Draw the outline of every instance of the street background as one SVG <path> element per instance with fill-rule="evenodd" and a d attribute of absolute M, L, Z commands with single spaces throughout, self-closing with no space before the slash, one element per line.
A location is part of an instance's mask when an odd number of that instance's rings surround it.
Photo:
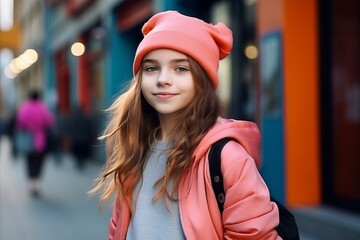
<path fill-rule="evenodd" d="M 104 111 L 125 88 L 133 76 L 132 65 L 136 47 L 142 38 L 141 27 L 156 12 L 174 10 L 214 23 L 222 22 L 231 27 L 235 43 L 230 57 L 220 62 L 218 95 L 223 103 L 225 115 L 230 118 L 253 121 L 258 124 L 261 134 L 262 175 L 274 197 L 294 211 L 303 240 L 360 240 L 360 234 L 360 60 L 360 0 L 308 0 L 304 1 L 282 0 L 89 0 L 66 1 L 62 0 L 0 0 L 0 136 L 15 136 L 15 113 L 33 90 L 41 91 L 44 102 L 55 115 L 56 123 L 49 135 L 50 151 L 65 153 L 58 163 L 54 154 L 48 156 L 43 174 L 42 198 L 34 199 L 28 194 L 24 158 L 11 158 L 9 140 L 2 140 L 0 188 L 0 240 L 15 239 L 106 239 L 109 209 L 102 214 L 98 210 L 97 197 L 90 197 L 86 194 L 105 159 L 104 150 L 97 141 L 107 123 Z"/>
<path fill-rule="evenodd" d="M 111 211 L 109 207 L 104 206 L 100 212 L 97 196 L 90 196 L 86 193 L 91 187 L 101 167 L 100 165 L 89 163 L 81 172 L 74 166 L 74 162 L 71 156 L 64 154 L 59 163 L 50 154 L 47 158 L 44 167 L 42 182 L 42 190 L 40 198 L 35 198 L 30 195 L 27 188 L 26 175 L 23 157 L 13 158 L 10 151 L 10 142 L 8 138 L 2 137 L 0 143 L 0 240 L 68 240 L 91 239 L 106 239 L 108 223 Z"/>

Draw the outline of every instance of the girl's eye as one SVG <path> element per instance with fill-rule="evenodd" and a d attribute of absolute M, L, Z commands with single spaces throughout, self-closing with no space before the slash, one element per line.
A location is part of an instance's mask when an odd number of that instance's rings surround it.
<path fill-rule="evenodd" d="M 153 72 L 158 70 L 158 68 L 154 66 L 144 66 L 143 70 L 144 68 L 144 71 L 149 72 Z"/>
<path fill-rule="evenodd" d="M 179 66 L 180 67 L 176 67 L 175 70 L 176 71 L 180 72 L 184 72 L 189 71 L 189 69 L 185 67 Z"/>

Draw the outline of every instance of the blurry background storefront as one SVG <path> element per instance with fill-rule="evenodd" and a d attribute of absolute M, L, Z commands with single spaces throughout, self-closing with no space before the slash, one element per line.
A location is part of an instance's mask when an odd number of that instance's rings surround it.
<path fill-rule="evenodd" d="M 360 168 L 360 66 L 360 5 L 359 1 L 351 0 L 346 4 L 338 0 L 333 0 L 330 7 L 326 1 L 321 1 L 321 6 L 323 9 L 320 14 L 320 21 L 326 26 L 320 30 L 320 53 L 321 121 L 322 125 L 321 130 L 322 141 L 321 146 L 323 159 L 322 164 L 323 180 L 324 182 L 322 191 L 324 200 L 328 203 L 360 212 L 360 175 L 357 173 Z"/>
<path fill-rule="evenodd" d="M 360 211 L 360 149 L 360 85 L 359 60 L 360 5 L 357 0 L 306 0 L 302 1 L 282 0 L 111 0 L 104 1 L 94 0 L 64 1 L 60 0 L 16 0 L 15 8 L 22 31 L 22 40 L 18 47 L 13 47 L 15 57 L 30 47 L 38 52 L 38 61 L 30 68 L 17 75 L 14 81 L 18 90 L 18 99 L 22 99 L 30 88 L 42 88 L 47 102 L 60 118 L 68 116 L 76 105 L 91 116 L 96 135 L 100 134 L 106 122 L 103 112 L 121 92 L 132 77 L 132 62 L 136 48 L 142 37 L 140 29 L 150 16 L 156 12 L 170 9 L 201 18 L 209 22 L 224 22 L 232 28 L 234 36 L 233 52 L 220 66 L 219 73 L 221 81 L 218 93 L 224 104 L 228 117 L 254 121 L 259 124 L 262 134 L 262 156 L 263 164 L 261 171 L 274 196 L 293 208 L 326 206 L 359 215 Z M 93 153 L 94 161 L 104 161 L 101 145 Z M 5 40 L 7 35 L 1 32 L 1 48 L 8 46 Z"/>
<path fill-rule="evenodd" d="M 45 6 L 44 25 L 47 42 L 44 52 L 45 61 L 44 66 L 46 93 L 52 96 L 47 99 L 56 99 L 55 108 L 61 117 L 69 114 L 73 105 L 79 105 L 85 111 L 94 116 L 94 123 L 98 134 L 104 126 L 103 116 L 97 115 L 103 110 L 107 108 L 112 101 L 126 86 L 132 76 L 132 63 L 136 47 L 142 38 L 141 27 L 154 12 L 171 9 L 177 10 L 183 13 L 199 17 L 207 21 L 224 22 L 229 25 L 237 25 L 233 33 L 238 40 L 234 45 L 234 50 L 240 53 L 232 55 L 237 64 L 236 68 L 231 66 L 231 58 L 224 61 L 221 66 L 220 73 L 223 83 L 219 89 L 219 93 L 229 113 L 239 118 L 255 119 L 255 98 L 246 96 L 250 93 L 244 87 L 251 89 L 251 94 L 255 95 L 254 83 L 250 83 L 253 74 L 252 65 L 256 62 L 248 60 L 242 52 L 243 45 L 248 44 L 254 45 L 255 38 L 254 23 L 255 3 L 250 3 L 248 12 L 240 1 L 209 1 L 205 2 L 200 0 L 192 1 L 185 0 L 179 1 L 153 1 L 149 0 L 127 1 L 59 1 L 51 0 Z M 84 52 L 74 56 L 74 43 L 82 45 Z M 241 81 L 234 81 L 235 89 L 231 82 L 232 76 Z M 240 89 L 244 94 L 236 94 L 236 89 Z M 241 69 L 246 69 L 247 77 L 243 74 Z M 101 151 L 97 157 L 103 159 Z M 233 16 L 241 16 L 241 19 L 233 18 Z"/>

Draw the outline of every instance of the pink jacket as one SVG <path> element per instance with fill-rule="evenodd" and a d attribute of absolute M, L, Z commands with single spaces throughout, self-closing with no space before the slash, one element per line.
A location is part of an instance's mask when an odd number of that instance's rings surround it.
<path fill-rule="evenodd" d="M 17 113 L 17 127 L 28 131 L 33 133 L 34 139 L 34 147 L 36 151 L 44 151 L 46 146 L 46 129 L 53 125 L 54 121 L 54 118 L 52 114 L 41 101 L 30 100 L 21 105 Z"/>
<path fill-rule="evenodd" d="M 195 160 L 191 170 L 184 178 L 179 189 L 179 207 L 182 226 L 186 239 L 192 240 L 203 239 L 209 240 L 214 239 L 281 239 L 274 228 L 279 224 L 279 215 L 277 205 L 270 201 L 268 189 L 257 169 L 260 165 L 259 153 L 260 135 L 256 124 L 250 122 L 229 120 L 219 118 L 217 123 L 207 134 L 194 151 Z M 226 144 L 222 152 L 222 172 L 224 176 L 224 186 L 226 193 L 223 215 L 221 217 L 211 183 L 207 156 L 211 144 L 225 137 L 237 139 Z M 109 240 L 125 240 L 131 217 L 131 213 L 124 201 L 117 199 L 114 206 L 109 228 Z"/>

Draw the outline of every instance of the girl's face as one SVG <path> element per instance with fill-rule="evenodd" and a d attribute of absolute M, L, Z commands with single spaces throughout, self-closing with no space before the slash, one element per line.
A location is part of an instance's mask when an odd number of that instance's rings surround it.
<path fill-rule="evenodd" d="M 194 98 L 196 93 L 193 76 L 190 70 L 190 65 L 186 55 L 176 51 L 167 49 L 158 49 L 152 51 L 145 56 L 142 63 L 142 74 L 141 87 L 143 95 L 149 104 L 159 113 L 159 117 L 162 118 L 169 116 L 183 109 L 189 105 Z"/>

